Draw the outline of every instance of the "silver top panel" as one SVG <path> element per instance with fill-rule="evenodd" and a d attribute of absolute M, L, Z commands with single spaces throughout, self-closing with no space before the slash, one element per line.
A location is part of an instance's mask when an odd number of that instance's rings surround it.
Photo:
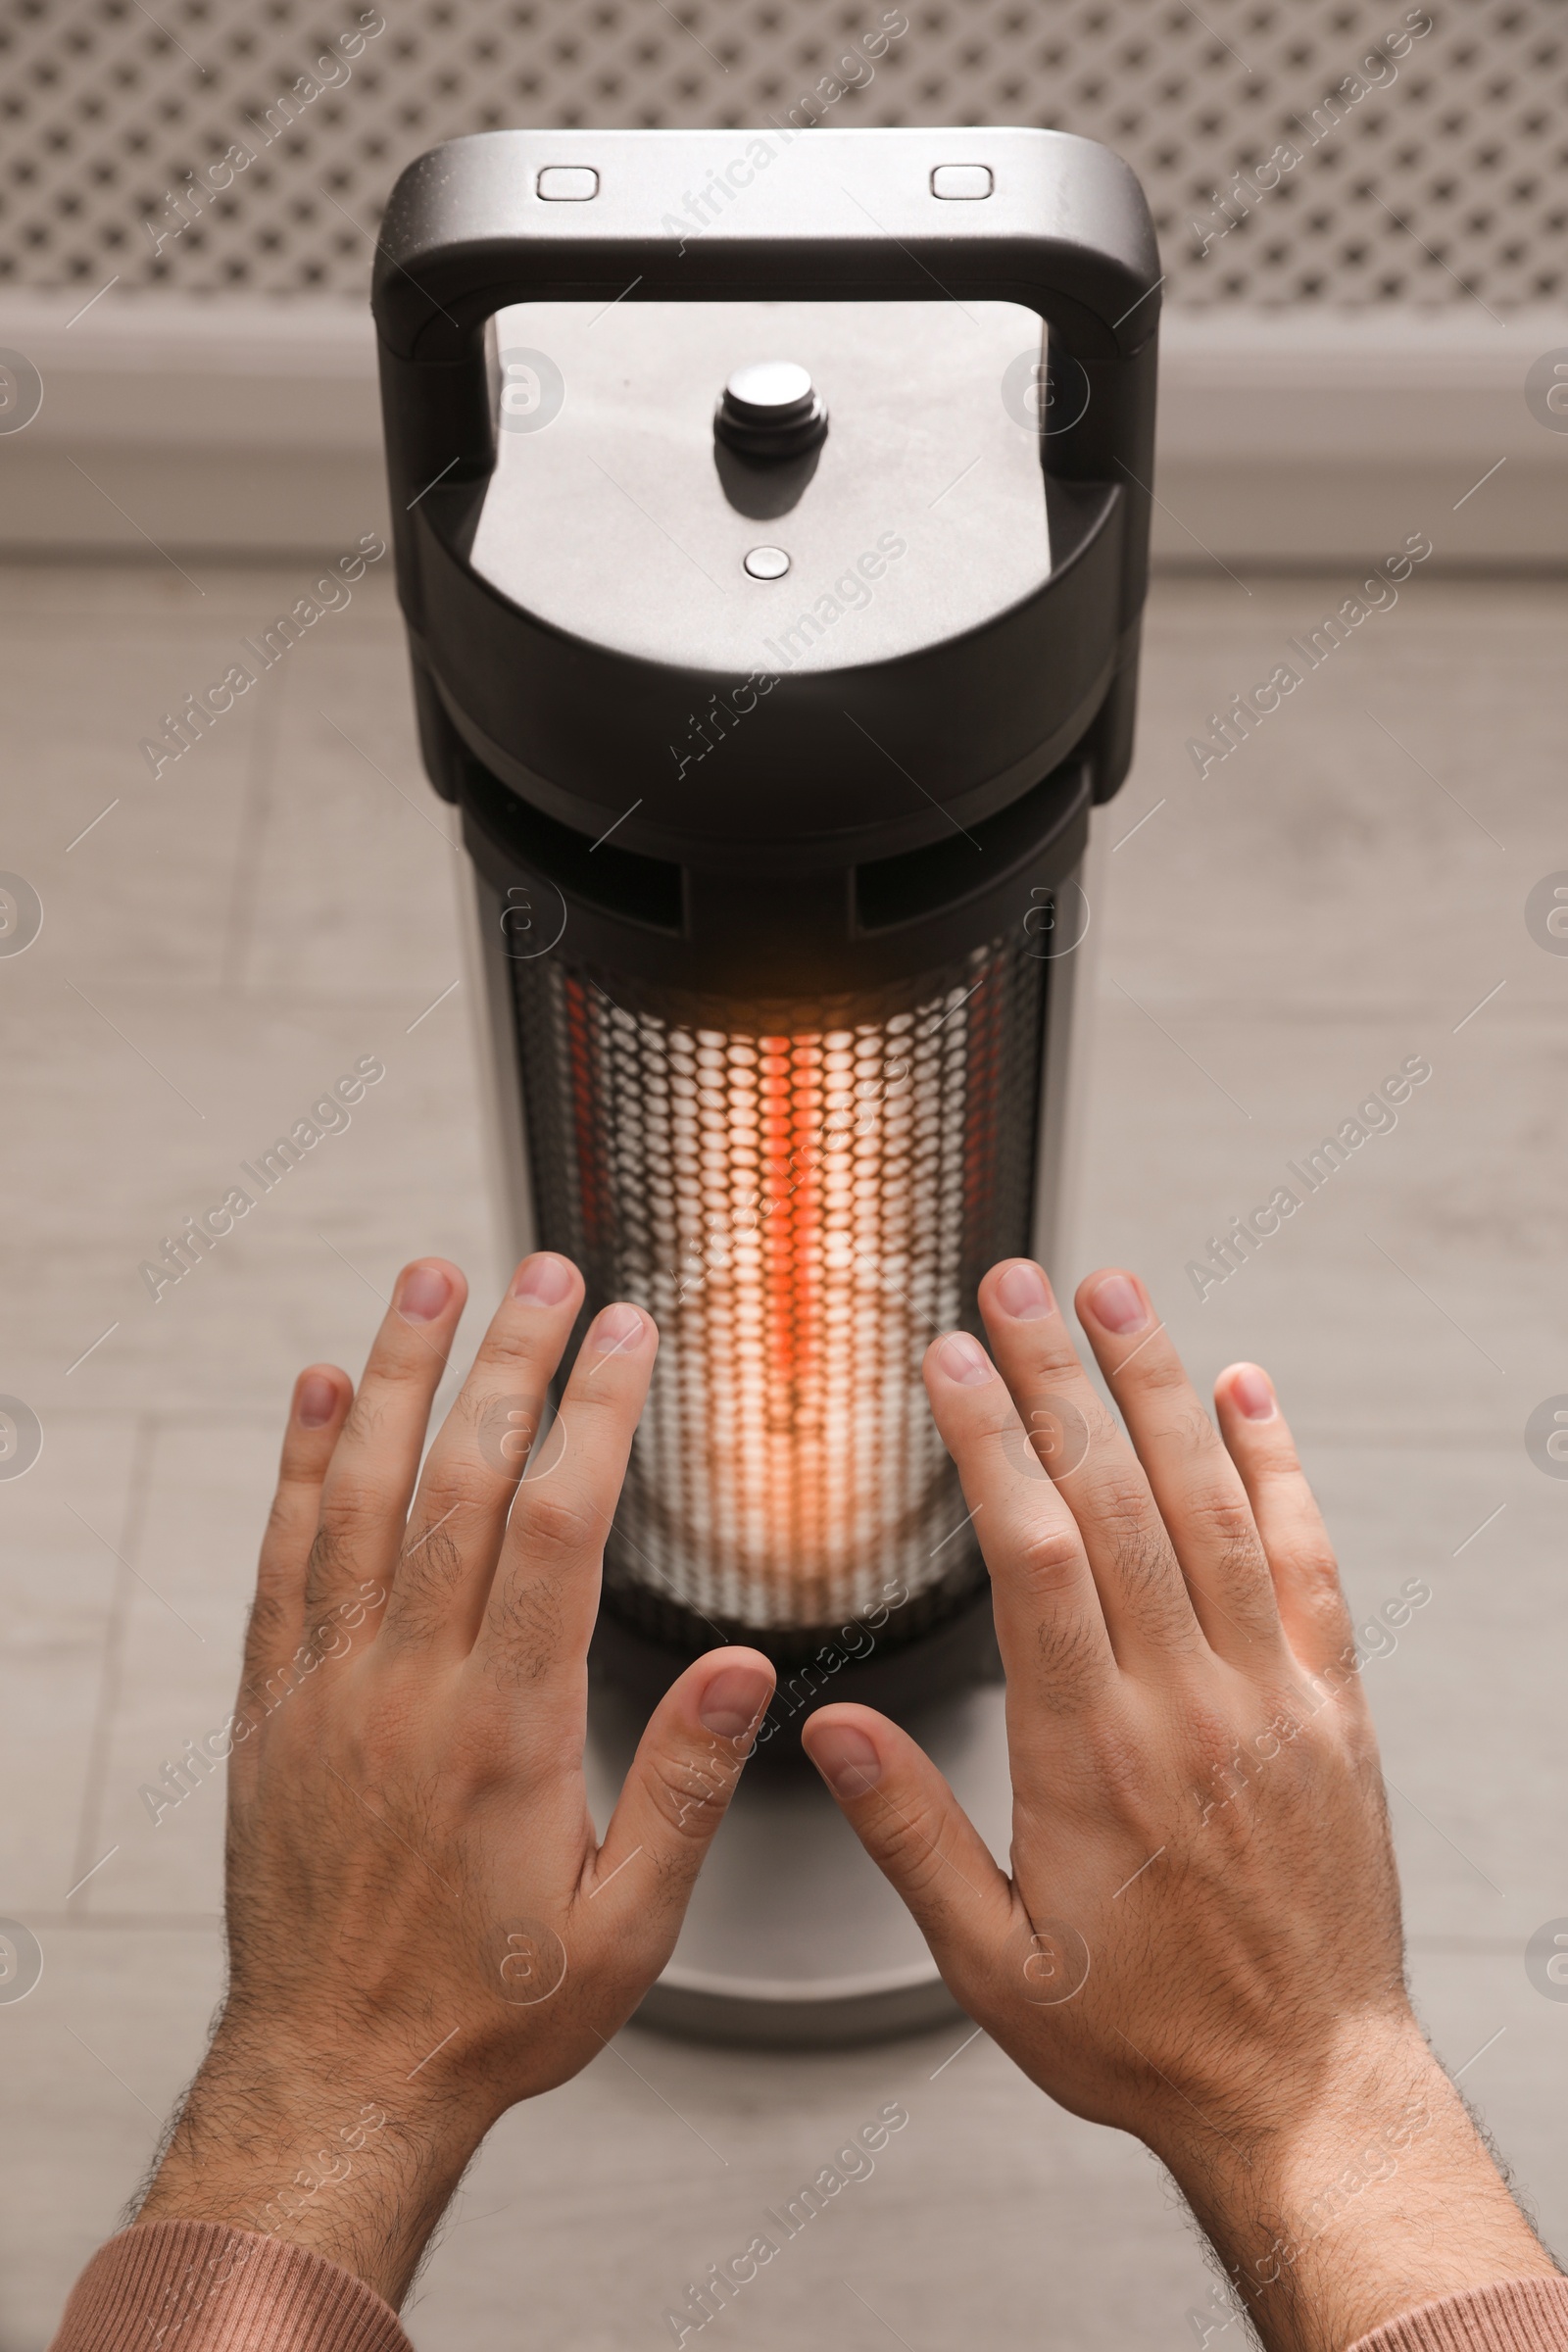
<path fill-rule="evenodd" d="M 732 673 L 833 670 L 917 652 L 969 631 L 1037 593 L 1053 568 L 1038 423 L 1041 320 L 1010 302 L 926 303 L 527 304 L 498 313 L 492 330 L 498 406 L 497 460 L 470 553 L 473 567 L 506 598 L 562 630 L 632 656 Z M 771 360 L 805 367 L 830 415 L 825 441 L 802 460 L 747 461 L 714 443 L 713 408 L 736 368 Z M 786 552 L 790 568 L 776 579 L 749 575 L 747 554 L 763 546 Z"/>

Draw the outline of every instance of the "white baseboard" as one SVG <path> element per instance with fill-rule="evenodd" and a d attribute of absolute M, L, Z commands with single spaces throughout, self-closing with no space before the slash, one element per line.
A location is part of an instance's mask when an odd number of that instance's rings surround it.
<path fill-rule="evenodd" d="M 1443 564 L 1560 564 L 1568 554 L 1568 433 L 1545 429 L 1525 406 L 1524 375 L 1541 353 L 1568 345 L 1568 318 L 1547 310 L 1494 318 L 1474 301 L 1439 311 L 1172 312 L 1164 319 L 1154 551 L 1160 564 L 1282 566 L 1359 560 L 1425 530 Z M 232 554 L 334 549 L 386 522 L 372 332 L 367 312 L 331 301 L 104 296 L 82 314 L 69 297 L 0 297 L 0 347 L 24 352 L 44 379 L 43 408 L 24 430 L 0 435 L 0 550 L 61 554 L 171 549 Z"/>
<path fill-rule="evenodd" d="M 1154 548 L 1162 564 L 1202 564 L 1205 546 L 1224 561 L 1268 566 L 1330 563 L 1396 548 L 1410 531 L 1426 531 L 1441 564 L 1568 564 L 1568 433 L 1541 425 L 1525 403 L 1525 376 L 1541 354 L 1568 346 L 1568 316 L 1543 310 L 1495 318 L 1473 301 L 1439 311 L 1174 312 L 1163 328 Z"/>

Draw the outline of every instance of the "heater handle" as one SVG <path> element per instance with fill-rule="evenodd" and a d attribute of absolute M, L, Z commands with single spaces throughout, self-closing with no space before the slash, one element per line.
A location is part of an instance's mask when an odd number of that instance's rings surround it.
<path fill-rule="evenodd" d="M 1148 204 L 1132 170 L 1104 145 L 1041 128 L 811 129 L 808 134 L 777 125 L 767 130 L 500 130 L 455 139 L 421 156 L 399 176 L 382 224 L 372 281 L 393 510 L 409 569 L 416 576 L 418 504 L 438 483 L 452 489 L 487 476 L 495 461 L 495 394 L 485 357 L 485 325 L 498 309 L 531 301 L 1010 300 L 1048 319 L 1053 364 L 1065 355 L 1082 369 L 1083 415 L 1042 443 L 1052 475 L 1118 484 L 1124 496 L 1124 624 L 1135 622 L 1145 589 L 1153 435 L 1155 336 L 1161 275 Z M 990 172 L 990 195 L 950 198 L 934 192 L 954 166 Z M 425 513 L 429 526 L 450 503 L 443 495 Z"/>

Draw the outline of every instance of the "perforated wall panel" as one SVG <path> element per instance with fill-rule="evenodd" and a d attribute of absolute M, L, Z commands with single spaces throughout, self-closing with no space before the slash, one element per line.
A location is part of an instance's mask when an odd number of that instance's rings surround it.
<path fill-rule="evenodd" d="M 1155 208 L 1172 298 L 1186 305 L 1482 301 L 1495 312 L 1561 294 L 1565 281 L 1568 22 L 1558 0 L 1482 0 L 1409 11 L 1388 0 L 945 0 L 894 9 L 864 0 L 545 0 L 492 7 L 473 0 L 387 0 L 385 12 L 298 0 L 14 0 L 0 32 L 0 279 L 39 289 L 103 285 L 364 296 L 378 215 L 400 166 L 440 138 L 498 125 L 733 125 L 773 121 L 897 123 L 1031 122 L 1105 139 L 1135 165 Z"/>

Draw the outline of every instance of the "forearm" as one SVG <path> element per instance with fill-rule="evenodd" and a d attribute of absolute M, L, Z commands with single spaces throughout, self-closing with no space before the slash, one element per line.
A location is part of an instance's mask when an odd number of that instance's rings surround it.
<path fill-rule="evenodd" d="M 1367 2034 L 1287 2126 L 1223 2144 L 1214 2132 L 1196 2129 L 1163 2156 L 1219 2255 L 1233 2291 L 1270 2352 L 1338 2352 L 1421 2304 L 1509 2279 L 1557 2277 L 1556 2267 L 1517 2208 L 1456 2092 L 1412 2026 Z"/>
<path fill-rule="evenodd" d="M 467 2105 L 431 2095 L 374 2061 L 350 2068 L 294 2058 L 226 2037 L 221 2030 L 192 2088 L 137 2221 L 185 2220 L 219 2222 L 310 2248 L 359 2276 L 397 2310 L 425 2247 L 486 2128 Z"/>

